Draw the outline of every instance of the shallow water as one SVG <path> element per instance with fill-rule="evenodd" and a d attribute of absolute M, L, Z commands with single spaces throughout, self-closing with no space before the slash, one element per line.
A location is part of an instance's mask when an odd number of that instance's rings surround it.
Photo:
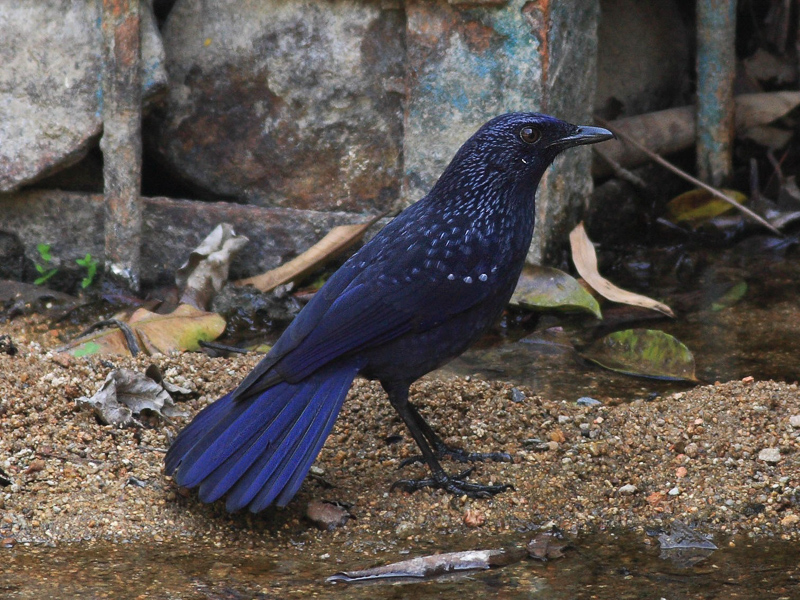
<path fill-rule="evenodd" d="M 273 553 L 197 547 L 190 543 L 183 545 L 98 545 L 90 547 L 32 548 L 20 547 L 4 551 L 0 572 L 0 597 L 19 600 L 41 600 L 47 598 L 90 598 L 217 599 L 313 597 L 351 599 L 438 598 L 460 600 L 487 596 L 512 600 L 540 598 L 557 600 L 659 598 L 747 599 L 800 598 L 800 553 L 788 543 L 769 541 L 750 546 L 745 539 L 735 539 L 735 548 L 725 544 L 699 565 L 685 568 L 659 558 L 657 543 L 647 544 L 652 538 L 607 534 L 579 539 L 563 559 L 543 563 L 528 559 L 506 567 L 419 582 L 393 582 L 377 584 L 330 584 L 324 580 L 337 571 L 367 567 L 409 558 L 394 552 L 350 556 L 321 559 L 298 550 Z M 525 544 L 525 536 L 497 540 L 498 544 Z M 419 547 L 412 554 L 419 555 L 438 550 L 433 547 Z M 494 547 L 483 540 L 482 548 Z"/>
<path fill-rule="evenodd" d="M 581 358 L 579 351 L 594 339 L 618 329 L 635 328 L 659 329 L 676 337 L 692 351 L 695 357 L 697 378 L 702 382 L 728 381 L 749 376 L 792 383 L 800 379 L 800 255 L 772 252 L 744 243 L 728 250 L 698 251 L 693 261 L 707 263 L 694 276 L 683 282 L 655 276 L 644 282 L 618 277 L 614 283 L 667 302 L 678 316 L 672 320 L 652 311 L 632 310 L 616 305 L 604 304 L 604 321 L 584 317 L 544 318 L 533 332 L 511 326 L 506 329 L 507 338 L 501 342 L 470 350 L 443 369 L 444 374 L 473 375 L 501 379 L 530 387 L 539 394 L 571 401 L 583 396 L 629 400 L 686 389 L 689 384 L 631 377 L 602 369 Z M 727 290 L 740 281 L 748 286 L 742 299 L 725 308 L 717 305 Z M 562 327 L 563 333 L 553 335 L 551 326 Z"/>

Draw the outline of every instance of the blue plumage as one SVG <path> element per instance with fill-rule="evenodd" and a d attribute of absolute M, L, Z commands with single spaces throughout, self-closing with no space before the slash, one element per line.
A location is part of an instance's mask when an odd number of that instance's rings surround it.
<path fill-rule="evenodd" d="M 483 496 L 501 492 L 506 486 L 480 486 L 446 475 L 436 457 L 450 452 L 408 401 L 410 383 L 464 351 L 498 318 L 513 291 L 530 243 L 534 221 L 534 194 L 541 176 L 559 152 L 568 147 L 601 141 L 612 136 L 604 129 L 577 126 L 537 113 L 512 113 L 492 119 L 464 144 L 428 195 L 404 211 L 352 257 L 329 280 L 291 324 L 272 349 L 236 389 L 205 409 L 180 433 L 166 456 L 166 470 L 181 486 L 198 487 L 201 500 L 211 502 L 225 496 L 228 510 L 247 508 L 255 513 L 273 504 L 285 505 L 295 494 L 333 426 L 350 385 L 357 373 L 380 381 L 418 445 L 433 476 L 420 482 L 405 482 L 407 490 L 432 485 L 460 495 Z M 501 455 L 461 455 L 467 458 L 496 458 Z"/>

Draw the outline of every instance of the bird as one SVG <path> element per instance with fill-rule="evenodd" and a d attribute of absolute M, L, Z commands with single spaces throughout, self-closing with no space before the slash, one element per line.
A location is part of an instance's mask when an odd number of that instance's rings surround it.
<path fill-rule="evenodd" d="M 490 497 L 512 487 L 505 484 L 484 485 L 467 480 L 470 470 L 452 475 L 444 470 L 439 460 L 447 456 L 463 461 L 511 458 L 503 453 L 472 453 L 447 446 L 408 399 L 411 383 L 461 354 L 499 319 L 514 290 L 530 247 L 535 217 L 535 193 L 546 168 L 567 148 L 600 142 L 614 137 L 610 131 L 599 127 L 578 126 L 538 112 L 514 112 L 498 116 L 485 123 L 463 144 L 427 195 L 404 210 L 356 252 L 325 283 L 283 333 L 273 347 L 236 388 L 203 409 L 176 437 L 165 456 L 165 471 L 180 487 L 197 488 L 200 501 L 211 503 L 224 497 L 227 511 L 247 509 L 255 514 L 271 506 L 284 506 L 294 497 L 333 427 L 352 382 L 358 375 L 379 381 L 420 450 L 431 476 L 398 481 L 397 485 L 408 492 L 431 486 L 459 496 Z"/>

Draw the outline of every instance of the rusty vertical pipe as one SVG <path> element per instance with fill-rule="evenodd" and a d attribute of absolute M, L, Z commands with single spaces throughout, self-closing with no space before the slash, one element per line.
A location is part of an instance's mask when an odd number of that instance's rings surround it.
<path fill-rule="evenodd" d="M 732 171 L 732 145 L 734 133 L 734 120 L 733 83 L 735 72 L 735 48 L 736 0 L 696 0 L 697 22 L 697 155 L 698 178 L 714 186 L 722 185 L 730 176 Z"/>
<path fill-rule="evenodd" d="M 105 233 L 105 271 L 116 281 L 137 292 L 140 284 L 140 245 L 142 221 L 142 207 L 140 195 L 141 173 L 141 90 L 140 55 L 140 0 L 103 0 L 102 31 L 104 46 L 104 60 L 102 114 L 104 129 L 100 145 L 104 159 Z"/>

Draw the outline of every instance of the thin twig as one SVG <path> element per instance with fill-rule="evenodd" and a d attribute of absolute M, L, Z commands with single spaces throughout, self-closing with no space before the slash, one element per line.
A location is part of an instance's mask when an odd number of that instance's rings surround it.
<path fill-rule="evenodd" d="M 685 172 L 628 135 L 618 130 L 612 131 L 618 138 L 630 144 L 646 155 L 652 160 L 663 166 L 696 186 L 703 188 L 714 196 L 730 204 L 777 235 L 782 237 L 783 235 L 780 231 L 760 216 L 745 206 L 740 204 L 722 192 Z M 601 118 L 595 118 L 602 126 L 610 129 L 609 124 Z"/>
<path fill-rule="evenodd" d="M 594 147 L 593 149 L 600 158 L 607 163 L 616 177 L 628 182 L 641 191 L 647 190 L 647 184 L 639 177 L 631 171 L 625 168 L 600 148 Z"/>
<path fill-rule="evenodd" d="M 109 319 L 94 323 L 78 335 L 77 339 L 84 337 L 96 330 L 104 327 L 115 326 L 119 328 L 124 337 L 129 350 L 132 356 L 136 357 L 141 350 L 137 342 L 135 334 L 130 326 L 126 323 L 117 319 Z"/>
<path fill-rule="evenodd" d="M 247 354 L 249 350 L 229 345 L 213 342 L 209 342 L 201 340 L 198 343 L 200 347 L 209 349 L 217 351 L 235 353 L 243 354 Z"/>

